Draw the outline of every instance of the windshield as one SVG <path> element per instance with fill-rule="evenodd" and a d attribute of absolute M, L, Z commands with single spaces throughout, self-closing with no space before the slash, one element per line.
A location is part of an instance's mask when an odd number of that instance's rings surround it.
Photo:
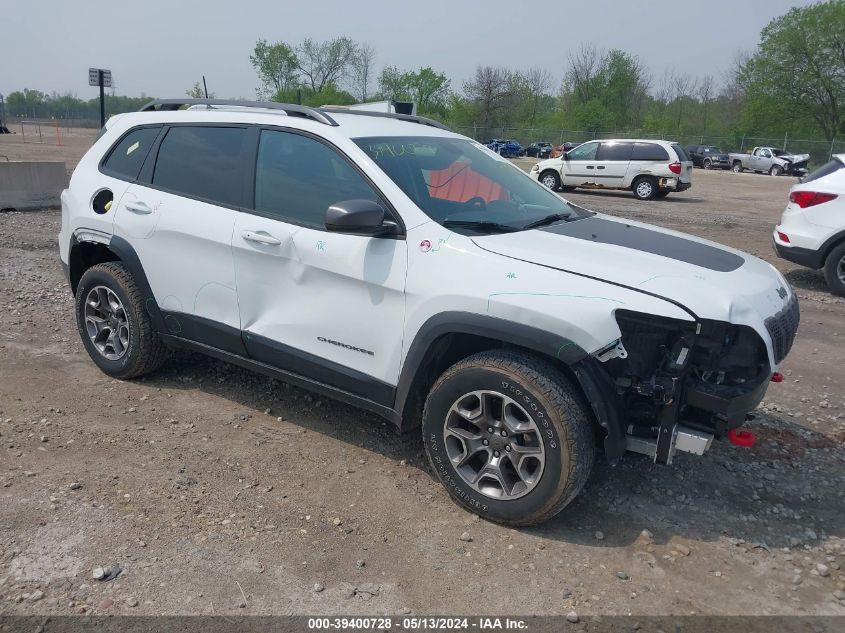
<path fill-rule="evenodd" d="M 441 137 L 373 137 L 354 140 L 370 157 L 419 208 L 434 221 L 463 233 L 485 233 L 524 230 L 534 225 L 559 221 L 573 221 L 591 213 L 570 204 L 534 180 L 509 161 L 494 154 L 479 144 L 468 139 Z"/>

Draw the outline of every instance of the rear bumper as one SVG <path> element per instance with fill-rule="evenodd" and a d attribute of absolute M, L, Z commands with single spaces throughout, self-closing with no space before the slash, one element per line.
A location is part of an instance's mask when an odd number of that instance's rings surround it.
<path fill-rule="evenodd" d="M 784 246 L 773 239 L 772 243 L 776 254 L 781 258 L 812 269 L 819 269 L 823 267 L 824 263 L 824 259 L 823 255 L 820 251 L 791 246 Z"/>

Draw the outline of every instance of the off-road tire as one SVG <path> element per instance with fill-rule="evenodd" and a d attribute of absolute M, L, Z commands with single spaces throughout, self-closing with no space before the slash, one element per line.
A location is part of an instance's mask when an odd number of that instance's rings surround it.
<path fill-rule="evenodd" d="M 434 384 L 425 402 L 422 424 L 424 446 L 432 468 L 453 499 L 460 505 L 486 519 L 511 526 L 524 526 L 544 522 L 558 513 L 572 501 L 585 485 L 595 460 L 594 426 L 589 408 L 579 391 L 561 371 L 549 362 L 521 352 L 496 350 L 478 353 L 458 362 L 443 373 Z M 493 498 L 473 488 L 455 468 L 447 453 L 444 430 L 451 407 L 465 394 L 477 390 L 487 390 L 503 393 L 523 407 L 540 431 L 539 436 L 545 452 L 543 471 L 533 488 L 523 496 L 506 500 Z"/>
<path fill-rule="evenodd" d="M 631 189 L 637 199 L 642 200 L 649 200 L 653 199 L 657 196 L 658 188 L 657 183 L 654 178 L 646 176 L 644 177 L 638 177 L 632 184 Z"/>
<path fill-rule="evenodd" d="M 105 373 L 112 377 L 124 379 L 140 376 L 158 369 L 166 360 L 168 350 L 155 331 L 150 316 L 144 306 L 144 300 L 131 274 L 122 263 L 115 262 L 94 265 L 84 273 L 78 285 L 75 298 L 75 313 L 78 330 L 87 352 L 96 365 Z M 88 333 L 85 322 L 85 303 L 90 291 L 99 286 L 104 286 L 116 295 L 122 304 L 129 326 L 129 340 L 127 349 L 121 358 L 114 360 L 107 359 L 95 346 Z"/>
<path fill-rule="evenodd" d="M 826 259 L 824 269 L 824 273 L 827 284 L 833 293 L 841 296 L 845 296 L 845 242 L 842 242 L 829 253 Z"/>
<path fill-rule="evenodd" d="M 540 174 L 539 179 L 538 177 L 539 182 L 553 191 L 558 191 L 561 187 L 561 182 L 559 174 L 553 170 L 546 170 Z"/>

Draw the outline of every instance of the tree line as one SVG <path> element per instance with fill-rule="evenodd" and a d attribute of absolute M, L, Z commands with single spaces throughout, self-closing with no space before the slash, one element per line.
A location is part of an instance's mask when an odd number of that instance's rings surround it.
<path fill-rule="evenodd" d="M 589 43 L 568 52 L 560 68 L 535 67 L 524 69 L 479 65 L 470 78 L 457 86 L 444 73 L 430 66 L 403 68 L 388 64 L 377 70 L 375 47 L 343 36 L 319 42 L 308 37 L 298 43 L 258 41 L 249 58 L 261 86 L 257 90 L 259 98 L 310 105 L 341 105 L 387 99 L 416 101 L 419 112 L 465 129 L 531 128 L 581 130 L 596 134 L 614 132 L 650 134 L 686 138 L 698 136 L 737 136 L 740 132 L 751 136 L 821 138 L 845 137 L 845 0 L 830 0 L 792 9 L 769 23 L 761 33 L 756 50 L 736 53 L 732 66 L 715 75 L 693 76 L 676 67 L 655 75 L 638 56 L 616 48 L 604 49 Z M 48 95 L 31 89 L 7 95 L 7 116 L 97 118 L 98 99 L 83 101 L 71 95 Z M 106 109 L 111 113 L 136 109 L 148 99 L 109 96 Z M 203 96 L 198 82 L 186 94 Z"/>

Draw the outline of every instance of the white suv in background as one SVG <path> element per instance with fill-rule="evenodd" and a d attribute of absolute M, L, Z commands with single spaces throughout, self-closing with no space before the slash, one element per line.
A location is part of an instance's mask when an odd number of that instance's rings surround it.
<path fill-rule="evenodd" d="M 433 470 L 456 502 L 488 519 L 513 525 L 537 524 L 559 512 L 585 485 L 599 444 L 612 465 L 629 449 L 669 464 L 677 450 L 701 455 L 714 439 L 742 425 L 761 400 L 792 344 L 800 320 L 797 297 L 774 267 L 752 256 L 692 236 L 591 212 L 570 204 L 533 180 L 508 160 L 433 121 L 410 115 L 217 100 L 163 100 L 109 120 L 103 134 L 80 161 L 62 198 L 61 258 L 74 296 L 77 327 L 90 358 L 108 375 L 127 379 L 153 371 L 165 361 L 168 347 L 189 348 L 376 412 L 400 428 L 420 433 Z"/>
<path fill-rule="evenodd" d="M 813 269 L 823 269 L 827 284 L 834 293 L 845 296 L 845 154 L 834 155 L 831 161 L 810 174 L 791 189 L 788 204 L 773 234 L 774 248 L 780 257 Z"/>
<path fill-rule="evenodd" d="M 530 175 L 552 190 L 570 191 L 579 188 L 630 190 L 641 200 L 666 197 L 669 193 L 690 189 L 693 170 L 693 163 L 681 146 L 675 142 L 647 140 L 609 139 L 590 141 L 580 145 L 559 157 L 542 161 L 533 166 L 530 171 Z"/>

